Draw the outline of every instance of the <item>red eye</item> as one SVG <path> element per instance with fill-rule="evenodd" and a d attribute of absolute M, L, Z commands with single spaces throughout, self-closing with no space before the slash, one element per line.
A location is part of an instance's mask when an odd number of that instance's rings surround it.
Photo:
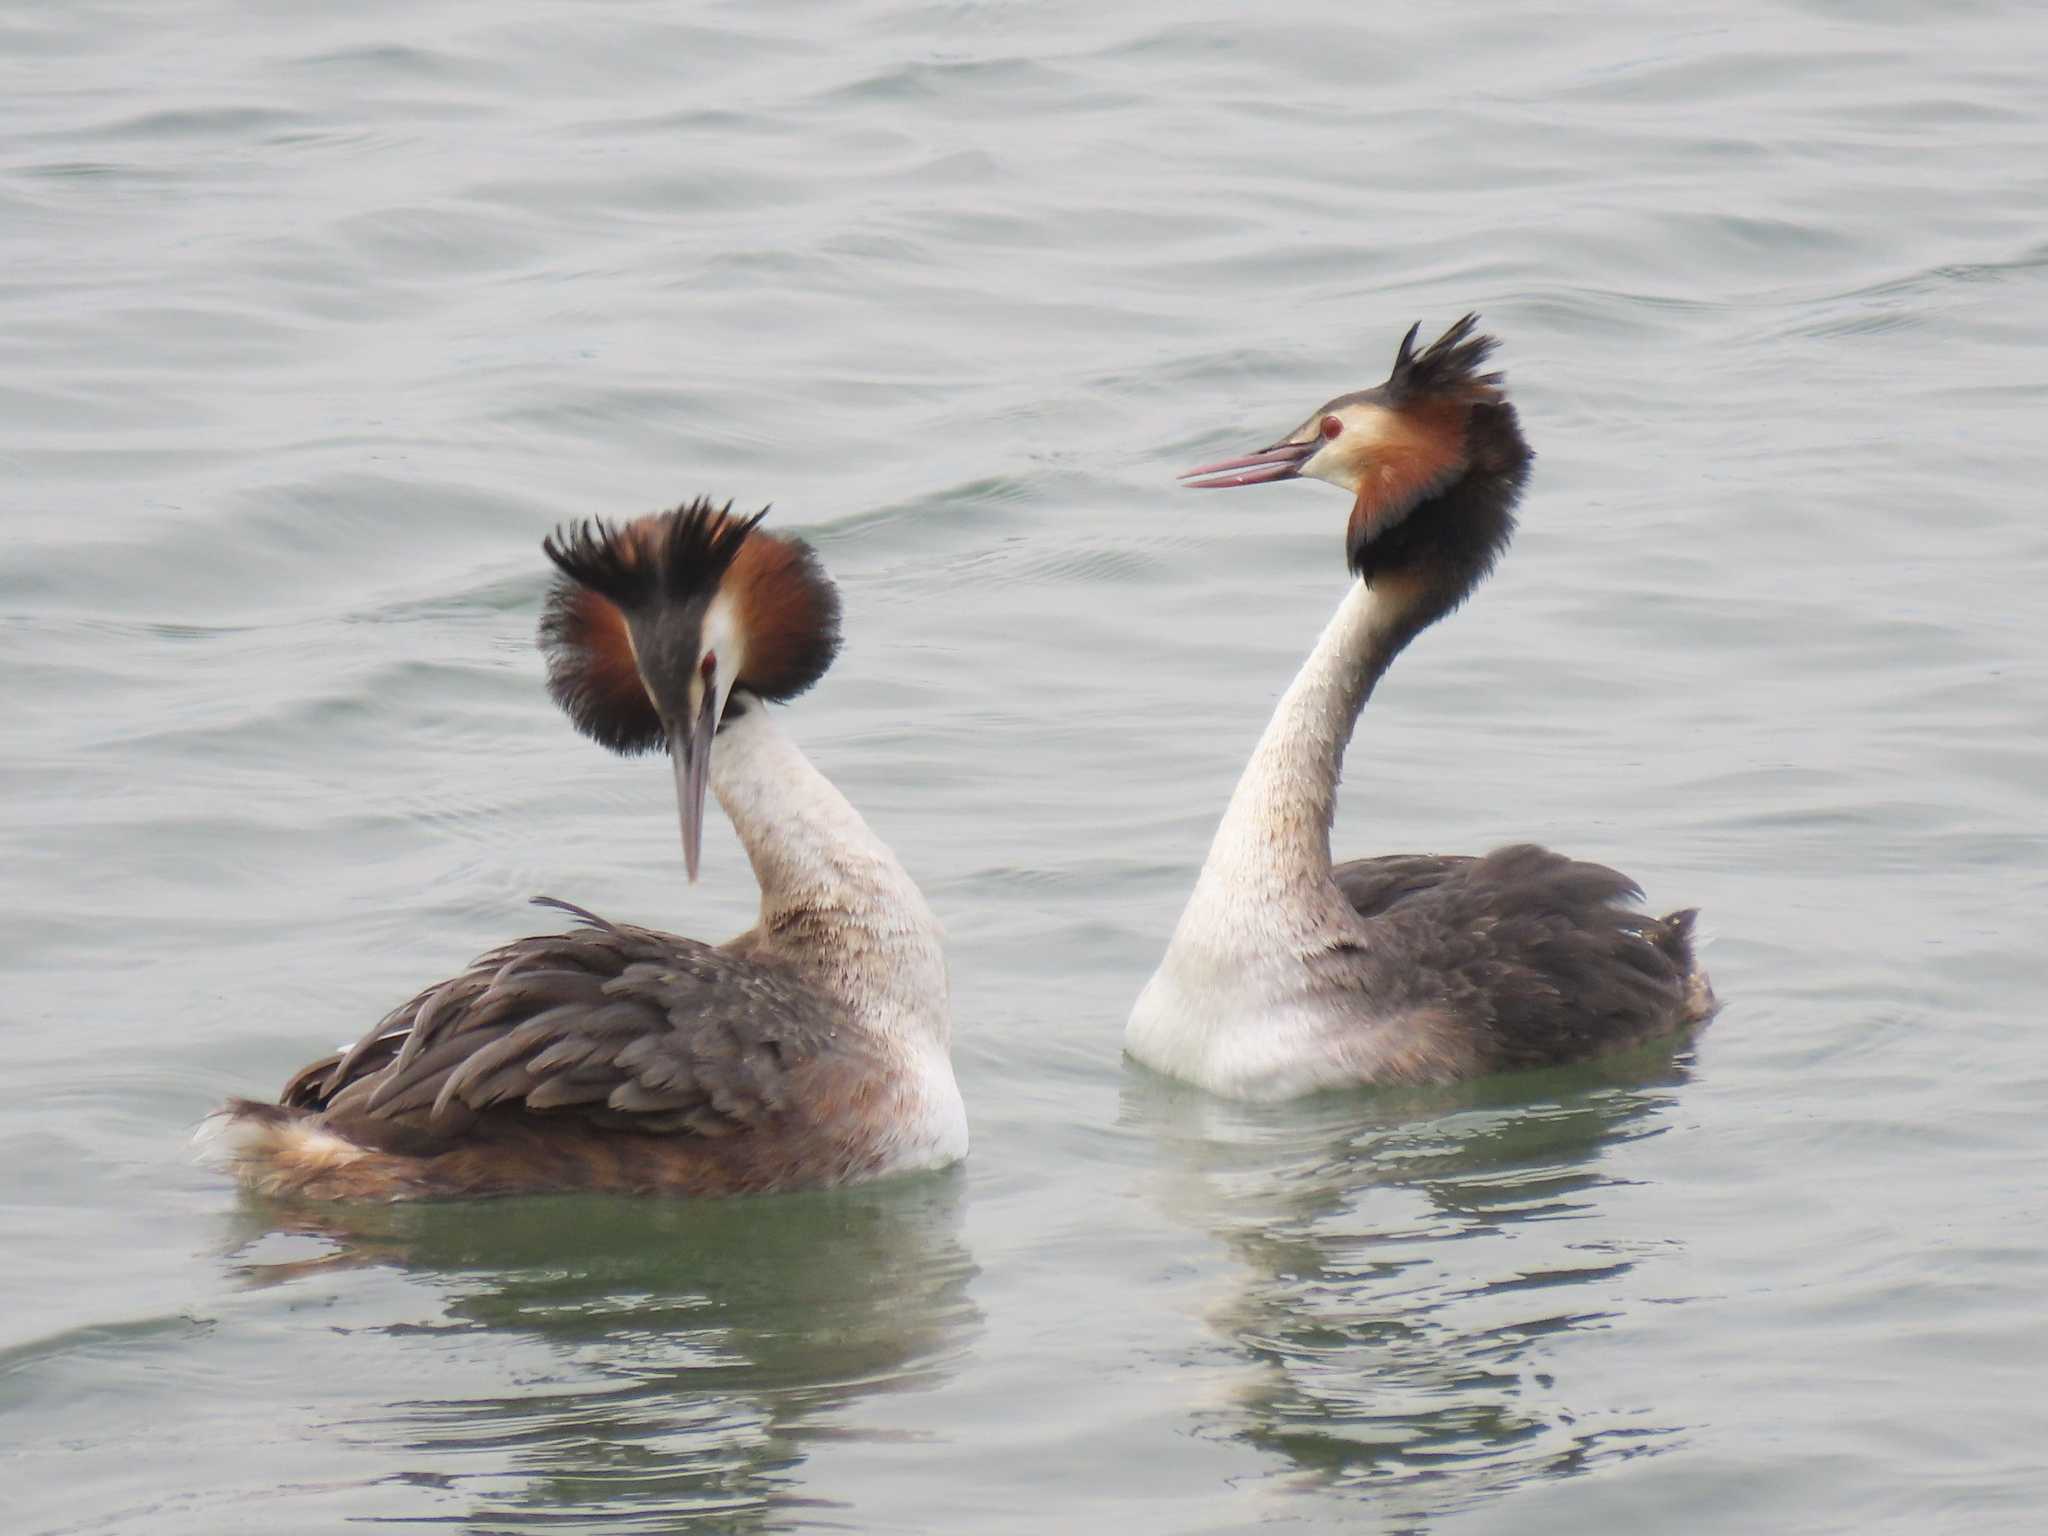
<path fill-rule="evenodd" d="M 1333 415 L 1323 417 L 1320 426 L 1321 435 L 1326 439 L 1335 439 L 1343 430 L 1343 423 Z"/>

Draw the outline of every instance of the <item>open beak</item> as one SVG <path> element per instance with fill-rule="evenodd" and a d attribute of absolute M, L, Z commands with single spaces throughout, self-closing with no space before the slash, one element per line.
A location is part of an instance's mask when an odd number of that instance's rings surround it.
<path fill-rule="evenodd" d="M 1321 437 L 1312 437 L 1305 443 L 1283 442 L 1253 454 L 1197 467 L 1181 473 L 1185 488 L 1222 488 L 1260 484 L 1296 477 L 1301 466 L 1322 444 Z"/>
<path fill-rule="evenodd" d="M 694 883 L 698 878 L 710 756 L 717 725 L 718 700 L 712 688 L 706 687 L 700 707 L 686 729 L 670 728 L 670 747 L 676 779 L 682 841 L 688 879 Z"/>

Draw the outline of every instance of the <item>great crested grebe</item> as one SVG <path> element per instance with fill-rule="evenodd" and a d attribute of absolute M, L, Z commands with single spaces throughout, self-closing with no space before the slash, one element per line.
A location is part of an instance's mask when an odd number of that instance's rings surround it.
<path fill-rule="evenodd" d="M 950 1012 L 940 929 L 917 887 L 865 821 L 771 720 L 766 704 L 800 695 L 827 671 L 839 646 L 839 597 L 809 546 L 700 500 L 668 514 L 561 529 L 542 546 L 559 571 L 539 628 L 552 694 L 580 731 L 622 755 L 666 749 L 673 755 L 687 871 L 696 878 L 706 788 L 716 795 L 744 843 L 762 892 L 758 925 L 720 946 L 606 921 L 562 902 L 581 927 L 506 944 L 393 1011 L 350 1048 L 299 1070 L 274 1104 L 234 1099 L 209 1123 L 208 1138 L 256 1191 L 318 1199 L 398 1199 L 582 1189 L 697 1197 L 822 1186 L 951 1163 L 966 1154 L 968 1130 L 949 1058 Z"/>
<path fill-rule="evenodd" d="M 1239 781 L 1168 949 L 1128 1020 L 1126 1048 L 1137 1061 L 1225 1096 L 1271 1100 L 1360 1084 L 1443 1083 L 1500 1071 L 1568 1062 L 1694 1028 L 1713 1012 L 1713 994 L 1693 955 L 1690 910 L 1655 919 L 1630 908 L 1641 892 L 1625 875 L 1526 844 L 1475 857 L 1399 855 L 1332 865 L 1329 840 L 1342 759 L 1360 710 L 1394 657 L 1422 630 L 1457 607 L 1492 568 L 1509 541 L 1531 457 L 1498 374 L 1478 371 L 1496 345 L 1468 314 L 1419 354 L 1411 328 L 1384 385 L 1331 400 L 1270 449 L 1186 472 L 1193 489 L 1251 485 L 1305 476 L 1326 480 L 1352 494 L 1346 561 L 1356 580 L 1278 707 Z"/>

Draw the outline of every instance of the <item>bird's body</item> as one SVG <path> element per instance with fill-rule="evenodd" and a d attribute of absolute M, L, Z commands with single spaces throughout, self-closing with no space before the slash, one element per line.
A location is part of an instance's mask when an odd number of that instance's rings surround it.
<path fill-rule="evenodd" d="M 213 1121 L 210 1134 L 248 1185 L 270 1195 L 376 1200 L 582 1190 L 692 1196 L 756 1193 L 830 1185 L 953 1162 L 966 1153 L 968 1128 L 949 1060 L 950 1010 L 940 928 L 916 886 L 862 818 L 771 719 L 763 699 L 797 693 L 829 664 L 833 644 L 776 646 L 773 622 L 758 614 L 726 631 L 708 612 L 683 650 L 705 672 L 694 692 L 658 674 L 637 697 L 628 685 L 664 643 L 642 610 L 679 600 L 660 584 L 639 596 L 580 583 L 574 557 L 543 628 L 556 695 L 586 732 L 626 749 L 676 741 L 687 850 L 695 863 L 688 781 L 714 792 L 738 831 L 761 886 L 760 921 L 746 933 L 715 946 L 574 911 L 580 928 L 503 945 L 395 1010 L 351 1048 L 298 1071 L 274 1104 L 236 1099 Z M 660 549 L 664 561 L 788 562 L 788 540 L 750 558 L 747 544 L 707 545 L 720 515 L 700 506 L 671 516 L 698 520 Z M 767 594 L 813 625 L 836 626 L 837 607 L 806 549 L 792 572 L 814 590 Z M 637 525 L 600 532 L 631 566 Z M 701 723 L 694 746 L 669 724 L 680 717 Z M 714 580 L 708 603 L 715 610 L 729 584 Z M 758 658 L 801 658 L 778 671 Z M 721 678 L 713 632 L 727 651 Z"/>
<path fill-rule="evenodd" d="M 1493 1072 L 1577 1060 L 1691 1028 L 1712 1012 L 1712 992 L 1691 958 L 1691 913 L 1651 919 L 1631 907 L 1637 888 L 1616 872 L 1523 844 L 1477 858 L 1404 855 L 1333 865 L 1329 839 L 1343 757 L 1359 714 L 1393 657 L 1422 629 L 1459 604 L 1504 549 L 1530 456 L 1495 375 L 1476 374 L 1491 340 L 1469 338 L 1469 318 L 1418 358 L 1406 341 L 1388 385 L 1335 400 L 1275 448 L 1194 474 L 1248 469 L 1205 482 L 1222 486 L 1313 474 L 1354 491 L 1347 555 L 1357 578 L 1279 706 L 1242 775 L 1164 958 L 1134 1006 L 1125 1041 L 1136 1060 L 1229 1097 L 1270 1100 L 1363 1084 L 1449 1082 Z"/>

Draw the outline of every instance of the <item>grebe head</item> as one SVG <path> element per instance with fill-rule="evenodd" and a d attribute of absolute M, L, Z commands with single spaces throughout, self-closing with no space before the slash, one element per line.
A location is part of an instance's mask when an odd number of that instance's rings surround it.
<path fill-rule="evenodd" d="M 1491 336 L 1474 334 L 1479 317 L 1468 313 L 1419 354 L 1415 348 L 1419 323 L 1403 338 L 1388 379 L 1380 385 L 1329 400 L 1278 442 L 1258 453 L 1198 467 L 1181 476 L 1191 488 L 1221 488 L 1308 477 L 1336 484 L 1354 497 L 1346 544 L 1347 564 L 1370 585 L 1409 585 L 1431 620 L 1456 605 L 1491 568 L 1513 535 L 1514 512 L 1532 457 L 1498 373 L 1479 371 L 1498 343 Z"/>
<path fill-rule="evenodd" d="M 784 701 L 807 690 L 830 667 L 839 645 L 839 597 L 808 543 L 758 530 L 763 513 L 743 517 L 700 498 L 675 510 L 617 525 L 598 519 L 562 527 L 544 541 L 543 550 L 562 573 L 548 596 L 540 628 L 552 695 L 581 732 L 622 755 L 667 748 L 674 761 L 686 865 L 690 880 L 697 878 L 710 756 L 718 728 L 747 709 L 749 700 Z"/>

